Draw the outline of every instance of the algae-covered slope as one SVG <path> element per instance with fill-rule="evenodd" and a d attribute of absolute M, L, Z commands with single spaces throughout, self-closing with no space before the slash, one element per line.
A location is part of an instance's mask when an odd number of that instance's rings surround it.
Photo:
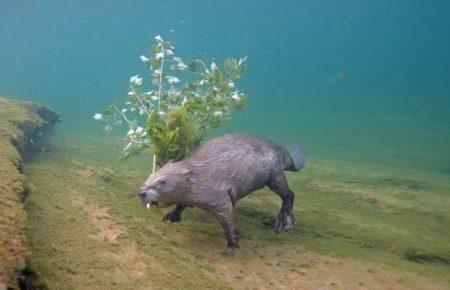
<path fill-rule="evenodd" d="M 273 220 L 280 209 L 280 198 L 265 188 L 239 201 L 236 206 L 235 219 L 240 235 L 241 250 L 234 256 L 221 256 L 226 245 L 221 228 L 215 219 L 198 209 L 186 209 L 181 223 L 161 223 L 164 210 L 147 210 L 139 200 L 136 190 L 149 173 L 151 162 L 149 154 L 122 161 L 116 160 L 121 148 L 115 147 L 115 138 L 72 134 L 65 136 L 53 135 L 51 143 L 57 150 L 37 153 L 24 169 L 32 189 L 26 201 L 29 218 L 29 239 L 32 252 L 30 267 L 37 272 L 46 286 L 51 289 L 449 289 L 450 187 L 449 176 L 387 168 L 370 168 L 363 164 L 334 163 L 310 158 L 308 164 L 300 173 L 288 173 L 288 179 L 296 197 L 294 211 L 299 223 L 291 233 L 275 234 L 271 229 Z"/>
<path fill-rule="evenodd" d="M 2 286 L 18 287 L 18 278 L 22 269 L 26 267 L 26 260 L 29 255 L 26 243 L 26 214 L 21 199 L 25 191 L 22 169 L 21 153 L 34 144 L 37 137 L 54 125 L 61 118 L 48 107 L 33 102 L 15 101 L 0 97 L 0 290 Z"/>

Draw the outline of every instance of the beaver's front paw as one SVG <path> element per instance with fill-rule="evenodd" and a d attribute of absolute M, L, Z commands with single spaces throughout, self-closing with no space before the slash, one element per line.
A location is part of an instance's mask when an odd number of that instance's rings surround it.
<path fill-rule="evenodd" d="M 168 222 L 166 221 L 175 222 L 180 222 L 181 220 L 181 213 L 177 211 L 169 211 L 163 218 L 163 222 Z"/>
<path fill-rule="evenodd" d="M 282 211 L 275 220 L 273 229 L 276 233 L 280 233 L 287 232 L 293 229 L 296 223 L 295 219 L 293 214 L 288 212 L 289 211 Z"/>

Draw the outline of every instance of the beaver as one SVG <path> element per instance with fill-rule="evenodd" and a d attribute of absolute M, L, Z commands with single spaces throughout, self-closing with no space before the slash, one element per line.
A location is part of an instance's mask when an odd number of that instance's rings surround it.
<path fill-rule="evenodd" d="M 240 134 L 230 134 L 211 139 L 200 145 L 187 159 L 175 162 L 171 161 L 149 176 L 144 185 L 140 187 L 140 200 L 149 207 L 151 203 L 161 207 L 176 206 L 164 216 L 163 221 L 177 222 L 181 221 L 181 215 L 186 206 L 198 207 L 214 215 L 222 226 L 226 235 L 228 249 L 238 249 L 239 245 L 233 220 L 233 208 L 237 201 L 254 191 L 267 186 L 281 197 L 282 201 L 281 209 L 274 223 L 273 230 L 278 233 L 287 232 L 295 226 L 296 222 L 293 212 L 294 192 L 289 188 L 284 171 L 298 171 L 304 166 L 306 158 L 303 148 L 299 145 L 292 146 L 288 150 L 272 141 Z"/>

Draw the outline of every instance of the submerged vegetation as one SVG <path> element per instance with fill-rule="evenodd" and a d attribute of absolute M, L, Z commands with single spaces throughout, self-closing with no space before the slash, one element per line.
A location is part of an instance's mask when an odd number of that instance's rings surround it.
<path fill-rule="evenodd" d="M 236 82 L 244 73 L 246 57 L 238 59 L 229 58 L 220 66 L 213 62 L 208 66 L 203 60 L 196 60 L 185 63 L 182 59 L 175 54 L 175 47 L 158 36 L 154 37 L 157 43 L 149 47 L 152 56 L 141 55 L 140 59 L 149 69 L 153 90 L 145 90 L 142 77 L 135 75 L 130 78 L 130 88 L 123 108 L 114 103 L 102 113 L 96 113 L 93 118 L 104 123 L 106 132 L 126 121 L 129 129 L 124 139 L 125 144 L 123 150 L 125 156 L 136 154 L 150 148 L 153 154 L 153 171 L 157 166 L 161 166 L 171 159 L 178 160 L 184 159 L 202 140 L 208 133 L 230 118 L 233 109 L 242 109 L 246 103 L 246 96 L 237 89 Z M 186 82 L 181 81 L 186 78 Z"/>
<path fill-rule="evenodd" d="M 61 118 L 49 108 L 34 102 L 17 101 L 0 97 L 0 289 L 18 288 L 19 282 L 23 284 L 26 278 L 23 274 L 30 253 L 27 246 L 26 235 L 27 218 L 22 202 L 26 192 L 26 180 L 23 174 L 23 167 L 21 154 L 28 150 L 44 150 L 44 147 L 36 148 L 37 140 Z"/>

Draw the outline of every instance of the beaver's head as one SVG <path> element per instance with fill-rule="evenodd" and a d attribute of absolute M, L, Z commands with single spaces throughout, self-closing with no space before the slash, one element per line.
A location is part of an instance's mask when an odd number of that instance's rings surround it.
<path fill-rule="evenodd" d="M 188 192 L 189 188 L 190 179 L 192 175 L 192 170 L 187 165 L 182 162 L 172 162 L 170 161 L 157 171 L 151 174 L 146 181 L 140 188 L 140 195 L 141 201 L 149 207 L 151 204 L 155 204 L 161 207 L 166 207 L 179 202 L 183 201 L 183 196 Z"/>

